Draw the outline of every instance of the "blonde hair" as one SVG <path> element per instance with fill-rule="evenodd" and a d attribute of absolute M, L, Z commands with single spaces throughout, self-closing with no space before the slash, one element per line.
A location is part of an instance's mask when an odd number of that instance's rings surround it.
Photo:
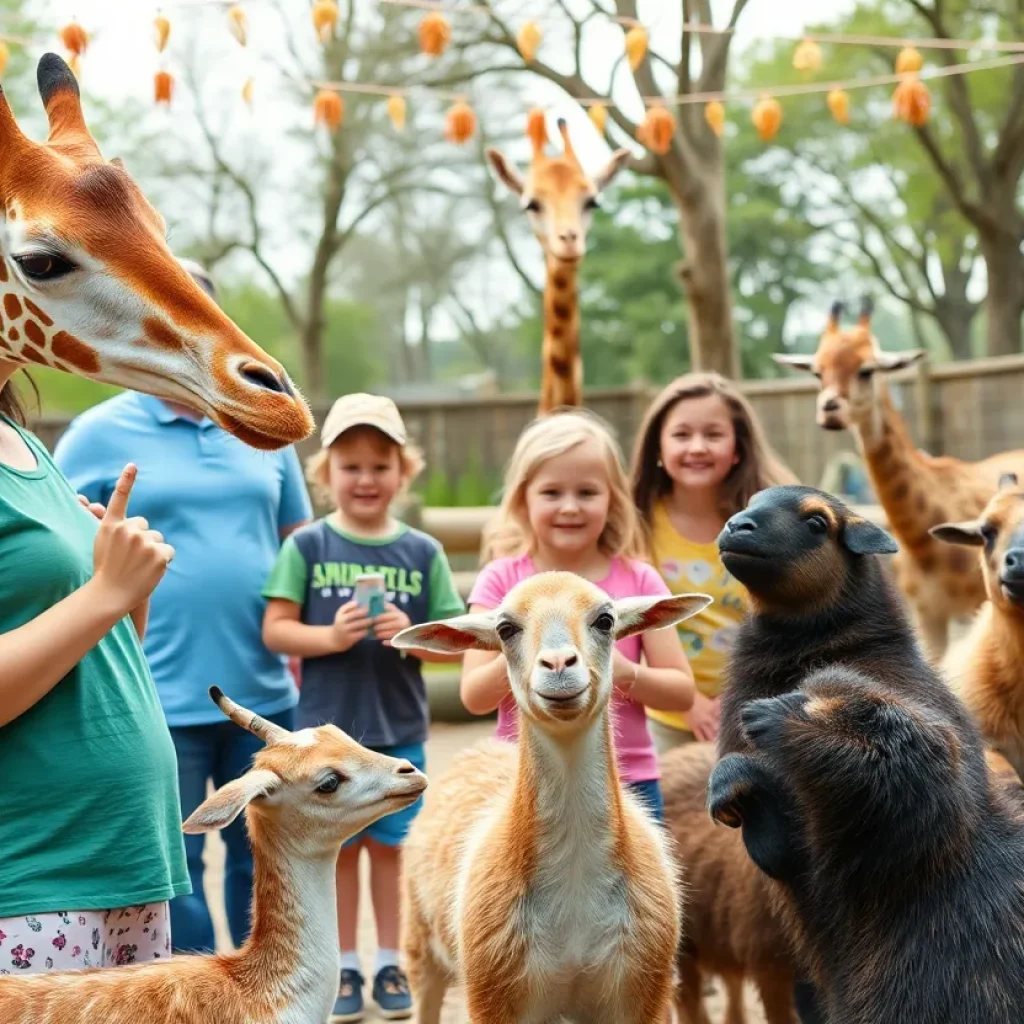
<path fill-rule="evenodd" d="M 798 483 L 797 479 L 770 445 L 750 403 L 734 383 L 716 372 L 684 374 L 665 387 L 650 405 L 636 439 L 631 468 L 633 500 L 644 525 L 649 529 L 656 501 L 672 489 L 672 481 L 660 463 L 661 432 L 668 414 L 680 401 L 716 395 L 726 404 L 734 427 L 737 461 L 721 484 L 719 511 L 726 520 L 744 508 L 756 492 L 772 486 Z"/>
<path fill-rule="evenodd" d="M 484 529 L 480 563 L 485 564 L 496 558 L 531 553 L 535 550 L 535 539 L 529 526 L 525 493 L 529 484 L 544 463 L 568 452 L 587 441 L 598 443 L 604 457 L 610 494 L 607 520 L 598 542 L 600 551 L 607 557 L 643 558 L 646 554 L 641 527 L 632 500 L 621 454 L 610 427 L 587 410 L 574 409 L 570 411 L 557 411 L 533 421 L 520 436 L 506 469 L 502 500 L 496 516 Z"/>
<path fill-rule="evenodd" d="M 367 425 L 357 425 L 339 435 L 329 448 L 322 448 L 305 460 L 305 476 L 320 502 L 329 503 L 333 500 L 329 485 L 329 450 L 346 438 L 350 438 L 358 431 L 365 431 L 376 437 L 384 444 L 398 450 L 402 477 L 402 484 L 397 497 L 404 496 L 413 482 L 426 466 L 422 451 L 414 444 L 408 442 L 404 445 L 400 445 L 377 428 Z"/>

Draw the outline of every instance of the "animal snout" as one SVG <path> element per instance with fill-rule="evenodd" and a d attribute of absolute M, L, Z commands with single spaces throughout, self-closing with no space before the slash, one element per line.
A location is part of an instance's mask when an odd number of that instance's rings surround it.
<path fill-rule="evenodd" d="M 1000 581 L 1004 594 L 1008 599 L 1018 602 L 1024 600 L 1024 547 L 1016 547 L 1008 550 L 1004 555 Z"/>
<path fill-rule="evenodd" d="M 757 525 L 754 519 L 747 515 L 740 514 L 729 519 L 726 524 L 725 529 L 728 534 L 735 534 L 749 533 L 757 530 Z"/>
<path fill-rule="evenodd" d="M 538 655 L 538 665 L 549 672 L 561 672 L 576 665 L 578 661 L 578 654 L 570 648 L 542 650 Z"/>
<path fill-rule="evenodd" d="M 821 408 L 823 412 L 830 413 L 834 413 L 839 411 L 841 407 L 838 397 L 830 396 L 822 402 Z"/>
<path fill-rule="evenodd" d="M 418 771 L 411 763 L 405 760 L 400 760 L 395 769 L 396 774 L 401 775 L 415 775 Z"/>
<path fill-rule="evenodd" d="M 294 397 L 294 392 L 290 381 L 285 373 L 273 371 L 268 367 L 256 362 L 246 362 L 239 367 L 239 373 L 243 380 L 261 389 Z"/>
<path fill-rule="evenodd" d="M 560 241 L 567 245 L 575 244 L 578 240 L 579 236 L 579 232 L 574 228 L 561 228 L 558 233 L 558 237 Z"/>

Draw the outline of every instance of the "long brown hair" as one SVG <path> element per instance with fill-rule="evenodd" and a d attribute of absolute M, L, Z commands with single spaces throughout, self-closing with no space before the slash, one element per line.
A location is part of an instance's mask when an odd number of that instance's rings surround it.
<path fill-rule="evenodd" d="M 719 374 L 698 372 L 683 375 L 666 386 L 650 405 L 636 438 L 632 462 L 632 489 L 634 501 L 644 523 L 649 527 L 655 503 L 672 488 L 672 480 L 660 465 L 661 432 L 668 413 L 681 401 L 715 395 L 725 403 L 730 413 L 735 432 L 737 461 L 721 485 L 720 513 L 727 519 L 745 507 L 756 492 L 771 486 L 798 483 L 797 479 L 770 445 L 751 405 L 735 384 Z"/>
<path fill-rule="evenodd" d="M 12 379 L 10 379 L 0 387 L 0 413 L 21 426 L 25 426 L 27 422 L 27 411 L 24 403 Z M 28 381 L 34 393 L 37 406 L 39 401 L 39 393 L 35 383 L 26 372 L 25 377 Z"/>

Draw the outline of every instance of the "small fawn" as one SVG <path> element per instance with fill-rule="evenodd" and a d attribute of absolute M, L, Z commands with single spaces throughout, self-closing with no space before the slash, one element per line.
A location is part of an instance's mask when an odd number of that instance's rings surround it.
<path fill-rule="evenodd" d="M 599 587 L 572 573 L 549 571 L 519 582 L 495 611 L 411 627 L 393 637 L 394 646 L 452 653 L 471 649 L 502 650 L 521 719 L 518 745 L 491 739 L 460 756 L 440 783 L 435 783 L 409 833 L 403 853 L 403 948 L 420 1024 L 437 1024 L 446 987 L 458 978 L 465 984 L 470 1019 L 476 1024 L 540 1024 L 560 1017 L 587 1024 L 644 1024 L 669 1019 L 680 918 L 680 888 L 666 833 L 619 783 L 608 706 L 612 691 L 612 652 L 616 639 L 680 622 L 710 603 L 705 594 L 611 600 Z"/>
<path fill-rule="evenodd" d="M 329 1017 L 338 984 L 338 956 L 335 893 L 335 865 L 342 842 L 377 819 L 413 803 L 427 786 L 426 777 L 407 762 L 367 750 L 333 725 L 291 733 L 234 704 L 214 686 L 209 694 L 229 719 L 263 739 L 267 746 L 256 754 L 253 768 L 209 797 L 182 825 L 186 833 L 198 833 L 226 827 L 243 809 L 254 854 L 254 898 L 251 937 L 238 951 L 224 955 L 178 957 L 158 963 L 0 979 L 0 1020 L 7 1024 L 135 1024 L 145 1020 L 167 1024 L 321 1024 Z"/>

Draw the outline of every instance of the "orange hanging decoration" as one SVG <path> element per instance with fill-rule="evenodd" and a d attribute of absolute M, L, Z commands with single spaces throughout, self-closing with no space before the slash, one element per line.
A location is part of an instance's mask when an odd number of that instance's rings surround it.
<path fill-rule="evenodd" d="M 333 38 L 339 17 L 339 10 L 335 0 L 318 0 L 312 7 L 311 15 L 314 29 L 321 43 L 326 44 Z"/>
<path fill-rule="evenodd" d="M 163 104 L 169 106 L 171 102 L 174 88 L 174 80 L 171 74 L 167 71 L 161 70 L 156 73 L 154 80 L 154 93 L 155 101 L 158 105 Z"/>
<path fill-rule="evenodd" d="M 915 75 L 905 79 L 899 83 L 893 94 L 894 116 L 899 119 L 904 121 L 915 127 L 922 127 L 929 119 L 931 100 L 929 90 Z"/>
<path fill-rule="evenodd" d="M 242 89 L 242 98 L 246 105 L 251 109 L 254 95 L 254 80 L 250 77 L 245 82 Z"/>
<path fill-rule="evenodd" d="M 321 89 L 316 95 L 314 101 L 314 123 L 325 125 L 332 132 L 337 131 L 342 121 L 344 113 L 344 104 L 342 96 L 336 91 L 328 89 Z"/>
<path fill-rule="evenodd" d="M 171 29 L 171 25 L 169 21 L 162 13 L 158 13 L 154 21 L 154 40 L 158 52 L 163 52 L 167 44 Z"/>
<path fill-rule="evenodd" d="M 837 122 L 844 125 L 849 124 L 850 118 L 850 103 L 848 94 L 843 89 L 833 89 L 827 94 L 826 101 L 829 111 Z"/>
<path fill-rule="evenodd" d="M 588 116 L 600 135 L 604 136 L 606 131 L 607 119 L 607 108 L 605 104 L 599 103 L 595 103 L 588 108 Z"/>
<path fill-rule="evenodd" d="M 88 35 L 79 23 L 73 21 L 60 30 L 59 36 L 66 49 L 76 56 L 81 56 L 86 52 L 88 45 Z"/>
<path fill-rule="evenodd" d="M 72 53 L 67 56 L 67 63 L 69 67 L 76 79 L 80 79 L 80 70 L 81 64 L 79 56 L 76 54 Z"/>
<path fill-rule="evenodd" d="M 419 38 L 422 51 L 432 56 L 440 56 L 446 49 L 451 39 L 451 27 L 449 23 L 441 13 L 435 11 L 428 14 L 421 20 L 419 27 Z"/>
<path fill-rule="evenodd" d="M 387 112 L 394 126 L 397 131 L 403 131 L 406 119 L 406 101 L 402 95 L 396 93 L 390 96 L 387 103 Z"/>
<path fill-rule="evenodd" d="M 669 150 L 676 131 L 676 121 L 672 113 L 662 106 L 658 105 L 649 108 L 646 115 L 637 132 L 637 139 L 647 148 L 660 155 L 666 154 Z"/>
<path fill-rule="evenodd" d="M 247 40 L 247 19 L 244 11 L 238 4 L 234 4 L 227 12 L 228 24 L 229 31 L 242 47 L 246 46 Z"/>
<path fill-rule="evenodd" d="M 4 74 L 9 60 L 9 50 L 6 44 L 3 40 L 0 40 L 0 78 Z"/>
<path fill-rule="evenodd" d="M 923 58 L 920 52 L 912 46 L 901 49 L 896 59 L 895 65 L 895 69 L 898 74 L 909 73 L 915 73 L 921 70 L 923 66 Z"/>
<path fill-rule="evenodd" d="M 445 138 L 456 144 L 463 144 L 473 137 L 476 127 L 476 116 L 468 104 L 463 101 L 458 101 L 451 107 L 446 117 Z"/>
<path fill-rule="evenodd" d="M 630 66 L 633 71 L 637 70 L 645 57 L 648 47 L 648 34 L 642 25 L 636 24 L 625 34 L 625 48 Z"/>
<path fill-rule="evenodd" d="M 704 113 L 706 121 L 715 135 L 721 137 L 724 131 L 725 119 L 725 110 L 723 105 L 720 101 L 712 100 L 706 104 Z"/>
<path fill-rule="evenodd" d="M 524 60 L 528 63 L 533 61 L 542 38 L 542 33 L 536 22 L 528 21 L 521 28 L 517 36 L 517 46 Z"/>
<path fill-rule="evenodd" d="M 526 135 L 531 141 L 534 152 L 541 152 L 547 141 L 547 132 L 545 112 L 539 108 L 534 108 L 528 113 Z"/>
<path fill-rule="evenodd" d="M 822 55 L 820 47 L 813 39 L 804 38 L 795 50 L 792 62 L 794 69 L 806 75 L 819 71 L 822 64 Z"/>
<path fill-rule="evenodd" d="M 778 101 L 764 93 L 752 110 L 751 120 L 763 141 L 771 141 L 776 135 L 782 123 L 782 109 Z"/>

